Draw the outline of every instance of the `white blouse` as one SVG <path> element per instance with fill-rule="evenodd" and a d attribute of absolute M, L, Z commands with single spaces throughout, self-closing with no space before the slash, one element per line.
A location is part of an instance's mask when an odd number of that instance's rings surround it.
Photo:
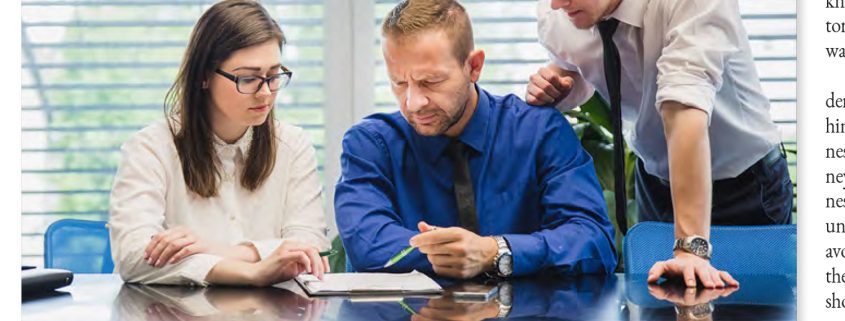
<path fill-rule="evenodd" d="M 301 128 L 276 121 L 277 149 L 275 168 L 258 190 L 251 192 L 240 186 L 239 178 L 252 138 L 252 128 L 234 144 L 227 144 L 215 136 L 215 149 L 222 166 L 222 179 L 218 186 L 218 196 L 210 198 L 203 198 L 189 191 L 185 183 L 179 158 L 170 130 L 164 121 L 145 127 L 122 145 L 122 157 L 110 196 L 110 216 L 109 225 L 112 253 L 116 270 L 126 282 L 166 284 L 196 284 L 206 286 L 205 276 L 223 257 L 210 254 L 194 254 L 176 263 L 157 268 L 150 265 L 143 258 L 144 250 L 153 235 L 176 226 L 188 226 L 200 239 L 227 245 L 250 244 L 254 246 L 262 259 L 272 253 L 284 240 L 291 239 L 325 250 L 331 246 L 327 238 L 327 226 L 322 206 L 322 190 L 313 146 Z"/>

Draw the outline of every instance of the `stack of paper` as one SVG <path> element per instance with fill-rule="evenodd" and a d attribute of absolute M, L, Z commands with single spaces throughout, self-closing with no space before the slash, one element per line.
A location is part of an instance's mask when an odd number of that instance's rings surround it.
<path fill-rule="evenodd" d="M 305 274 L 295 277 L 296 282 L 311 296 L 352 295 L 404 295 L 439 294 L 443 292 L 442 287 L 425 274 L 415 271 L 408 273 L 335 273 L 325 274 L 323 280 L 319 280 L 314 275 Z"/>

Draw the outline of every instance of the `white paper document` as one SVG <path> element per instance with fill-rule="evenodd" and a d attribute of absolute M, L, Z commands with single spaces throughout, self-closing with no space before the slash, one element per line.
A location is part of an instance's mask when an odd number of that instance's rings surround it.
<path fill-rule="evenodd" d="M 422 294 L 439 294 L 443 292 L 442 287 L 425 274 L 415 271 L 408 273 L 335 273 L 325 274 L 322 281 L 310 274 L 305 274 L 295 277 L 296 282 L 311 296 L 352 295 L 399 295 Z"/>

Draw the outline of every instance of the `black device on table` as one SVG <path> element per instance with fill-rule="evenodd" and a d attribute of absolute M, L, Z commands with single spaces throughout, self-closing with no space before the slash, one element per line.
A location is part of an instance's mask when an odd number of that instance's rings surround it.
<path fill-rule="evenodd" d="M 22 295 L 25 297 L 32 296 L 36 296 L 40 294 L 52 292 L 53 290 L 70 285 L 73 280 L 73 273 L 67 270 L 59 269 L 50 269 L 38 268 L 34 266 L 22 266 L 22 270 L 21 274 L 22 280 Z"/>

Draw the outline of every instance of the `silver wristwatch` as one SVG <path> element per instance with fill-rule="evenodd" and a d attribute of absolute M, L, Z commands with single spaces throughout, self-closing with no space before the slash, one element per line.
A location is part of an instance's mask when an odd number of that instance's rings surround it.
<path fill-rule="evenodd" d="M 713 248 L 710 242 L 706 239 L 700 236 L 696 235 L 692 235 L 684 238 L 676 239 L 674 244 L 673 251 L 677 250 L 681 250 L 709 260 L 711 257 Z"/>
<path fill-rule="evenodd" d="M 513 286 L 507 281 L 502 281 L 498 283 L 498 295 L 497 299 L 499 306 L 499 311 L 497 314 L 496 318 L 500 319 L 505 318 L 508 316 L 511 310 L 513 302 Z"/>
<path fill-rule="evenodd" d="M 703 320 L 709 317 L 712 317 L 715 307 L 711 302 L 690 306 L 675 305 L 675 309 L 676 315 L 686 320 Z"/>
<path fill-rule="evenodd" d="M 508 277 L 512 275 L 513 269 L 513 262 L 512 253 L 510 249 L 509 245 L 504 237 L 500 236 L 493 236 L 496 242 L 498 247 L 498 251 L 496 256 L 493 262 L 494 264 L 494 270 L 499 277 Z"/>

